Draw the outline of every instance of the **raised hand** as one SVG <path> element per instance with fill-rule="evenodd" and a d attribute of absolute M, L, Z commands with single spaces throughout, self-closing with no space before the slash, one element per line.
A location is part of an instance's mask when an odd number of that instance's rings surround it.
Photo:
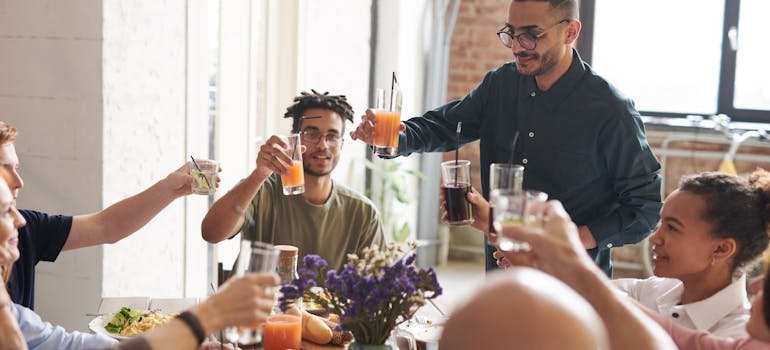
<path fill-rule="evenodd" d="M 367 109 L 365 113 L 362 117 L 362 121 L 354 130 L 350 132 L 350 135 L 353 140 L 360 140 L 364 142 L 369 145 L 374 145 L 374 127 L 376 120 L 376 115 L 374 109 Z M 402 121 L 399 126 L 399 131 L 403 131 L 407 129 L 405 125 Z"/>

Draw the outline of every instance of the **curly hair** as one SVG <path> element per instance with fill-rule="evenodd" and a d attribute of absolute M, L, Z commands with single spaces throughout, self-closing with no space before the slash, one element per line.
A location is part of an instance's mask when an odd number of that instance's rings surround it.
<path fill-rule="evenodd" d="M 761 254 L 768 246 L 770 239 L 768 235 L 768 220 L 770 220 L 770 173 L 762 169 L 758 169 L 750 175 L 748 180 L 732 175 L 722 173 L 710 172 L 684 177 L 679 184 L 679 190 L 689 192 L 703 197 L 706 203 L 706 207 L 701 215 L 704 220 L 711 223 L 713 236 L 723 238 L 732 238 L 738 243 L 731 267 L 733 272 L 740 270 L 753 264 Z"/>
<path fill-rule="evenodd" d="M 345 124 L 345 120 L 353 121 L 354 112 L 344 95 L 329 95 L 329 92 L 319 93 L 315 90 L 311 88 L 311 93 L 304 91 L 298 96 L 294 97 L 294 104 L 288 107 L 286 112 L 283 118 L 293 118 L 292 133 L 299 133 L 302 120 L 305 110 L 315 108 L 323 109 L 332 111 L 336 113 L 342 118 L 343 124 L 341 132 L 344 134 Z"/>

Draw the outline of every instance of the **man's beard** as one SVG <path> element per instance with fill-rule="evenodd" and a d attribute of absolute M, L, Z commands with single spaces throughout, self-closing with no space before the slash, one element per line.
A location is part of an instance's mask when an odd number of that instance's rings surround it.
<path fill-rule="evenodd" d="M 303 158 L 303 169 L 305 173 L 311 176 L 320 177 L 328 175 L 335 169 L 338 163 L 339 159 L 332 156 L 331 161 L 332 159 L 332 165 L 331 167 L 328 171 L 320 172 L 312 170 L 310 166 L 310 161 L 306 160 L 306 158 Z"/>
<path fill-rule="evenodd" d="M 539 64 L 539 67 L 535 70 L 531 72 L 524 72 L 519 69 L 520 73 L 527 76 L 533 76 L 535 77 L 541 75 L 546 72 L 550 71 L 556 64 L 556 60 L 554 58 L 555 55 L 550 52 L 550 50 L 545 52 L 541 55 L 536 53 L 530 54 L 516 54 L 516 58 L 520 57 L 534 58 L 533 63 L 535 64 Z"/>

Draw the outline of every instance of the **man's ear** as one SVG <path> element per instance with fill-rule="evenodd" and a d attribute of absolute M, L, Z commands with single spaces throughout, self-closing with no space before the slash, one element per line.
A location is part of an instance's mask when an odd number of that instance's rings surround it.
<path fill-rule="evenodd" d="M 570 20 L 570 22 L 566 25 L 568 26 L 567 31 L 567 36 L 565 39 L 565 43 L 568 44 L 573 44 L 577 39 L 579 35 L 582 25 L 580 21 L 576 20 Z"/>

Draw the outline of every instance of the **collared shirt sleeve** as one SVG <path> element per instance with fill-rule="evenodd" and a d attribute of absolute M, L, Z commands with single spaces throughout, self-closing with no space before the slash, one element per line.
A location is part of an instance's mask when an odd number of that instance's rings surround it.
<path fill-rule="evenodd" d="M 19 305 L 14 304 L 13 314 L 16 316 L 18 324 L 30 350 L 40 350 L 93 349 L 105 349 L 109 348 L 117 343 L 117 341 L 102 335 L 77 332 L 67 332 L 64 328 L 45 322 L 36 314 L 31 310 Z"/>
<path fill-rule="evenodd" d="M 484 117 L 485 105 L 492 87 L 494 72 L 488 72 L 482 83 L 461 100 L 455 100 L 433 110 L 427 112 L 421 117 L 417 117 L 404 121 L 407 130 L 400 133 L 398 152 L 400 156 L 407 156 L 415 152 L 446 152 L 457 148 L 456 131 L 458 121 L 463 123 L 459 144 L 462 145 L 479 139 L 480 133 L 481 121 Z"/>
<path fill-rule="evenodd" d="M 607 249 L 641 241 L 653 230 L 659 220 L 662 204 L 660 191 L 662 180 L 659 174 L 662 168 L 650 149 L 644 133 L 644 127 L 630 100 L 625 100 L 624 116 L 614 118 L 604 126 L 600 133 L 599 147 L 605 152 L 603 162 L 608 170 L 616 200 L 616 209 L 606 215 L 592 219 L 587 224 L 595 239 L 599 249 Z"/>
<path fill-rule="evenodd" d="M 665 329 L 680 349 L 721 350 L 752 350 L 767 349 L 770 344 L 764 343 L 746 336 L 738 337 L 721 337 L 713 335 L 707 332 L 693 330 L 674 323 L 662 316 L 651 310 L 644 308 L 645 313 Z"/>

